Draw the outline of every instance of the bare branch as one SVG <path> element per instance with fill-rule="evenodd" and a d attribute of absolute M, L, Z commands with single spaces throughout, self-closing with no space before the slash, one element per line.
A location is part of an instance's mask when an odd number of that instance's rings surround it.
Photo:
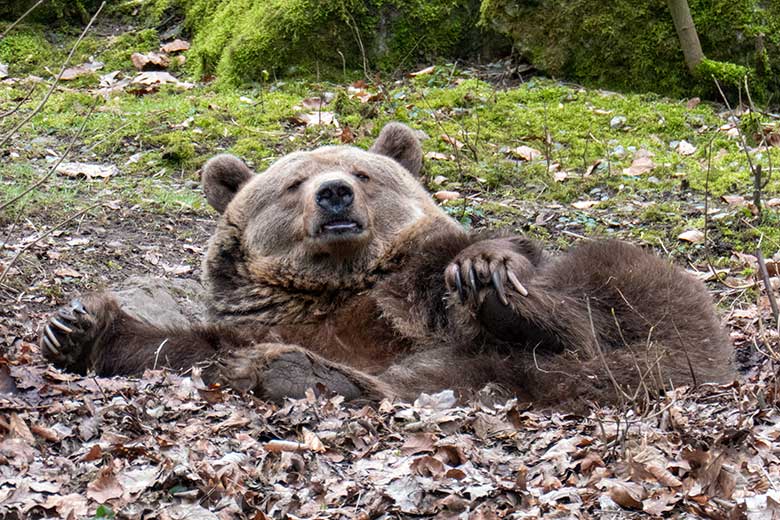
<path fill-rule="evenodd" d="M 768 272 L 761 249 L 760 247 L 756 249 L 756 256 L 760 272 L 770 304 L 775 322 L 776 327 L 780 330 L 780 311 L 778 308 L 778 304 L 773 293 L 773 291 Z"/>
<path fill-rule="evenodd" d="M 9 201 L 0 204 L 0 211 L 14 204 L 48 180 L 54 173 L 58 167 L 68 155 L 83 132 L 88 121 L 97 106 L 98 98 L 96 98 L 78 130 L 71 140 L 66 150 L 49 170 L 49 171 L 38 180 Z"/>
<path fill-rule="evenodd" d="M 36 89 L 37 86 L 34 82 L 32 86 L 28 91 L 22 99 L 17 104 L 14 108 L 10 109 L 6 112 L 0 113 L 0 120 L 12 115 L 20 109 L 30 98 Z"/>
<path fill-rule="evenodd" d="M 104 203 L 97 203 L 80 211 L 57 224 L 34 240 L 28 243 L 17 252 L 7 265 L 0 276 L 0 284 L 2 284 L 11 268 L 21 256 L 25 252 L 53 232 L 86 213 L 97 207 L 101 206 Z"/>
<path fill-rule="evenodd" d="M 32 6 L 14 22 L 8 27 L 5 30 L 0 37 L 0 41 L 4 39 L 9 32 L 14 28 L 22 21 L 34 10 L 41 4 L 46 0 L 39 0 Z"/>
<path fill-rule="evenodd" d="M 73 46 L 70 52 L 62 66 L 60 71 L 44 97 L 35 109 L 18 123 L 14 128 L 0 140 L 0 148 L 4 147 L 15 133 L 23 126 L 31 120 L 44 106 L 55 89 L 68 65 L 73 55 L 81 42 L 106 4 L 107 2 L 103 1 Z"/>

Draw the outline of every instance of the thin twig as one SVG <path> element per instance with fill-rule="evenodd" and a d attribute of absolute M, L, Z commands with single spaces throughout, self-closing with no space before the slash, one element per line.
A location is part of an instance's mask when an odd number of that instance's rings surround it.
<path fill-rule="evenodd" d="M 707 145 L 707 168 L 705 176 L 705 187 L 703 235 L 704 252 L 705 260 L 716 281 L 731 289 L 742 289 L 743 287 L 730 285 L 726 280 L 725 273 L 722 279 L 712 262 L 709 245 L 708 233 L 709 227 L 709 207 L 710 191 L 709 187 L 711 171 L 712 155 L 712 146 L 716 136 L 714 133 Z"/>
<path fill-rule="evenodd" d="M 0 140 L 0 149 L 4 147 L 15 133 L 31 120 L 43 107 L 46 103 L 58 84 L 71 59 L 79 45 L 103 8 L 107 3 L 103 1 L 73 46 L 70 52 L 62 66 L 60 71 L 41 101 L 35 109 L 23 119 Z"/>
<path fill-rule="evenodd" d="M 780 331 L 780 310 L 778 309 L 778 305 L 774 295 L 768 272 L 761 249 L 760 247 L 756 249 L 756 257 L 761 275 L 770 304 L 776 326 Z"/>
<path fill-rule="evenodd" d="M 98 102 L 98 98 L 95 98 L 95 100 L 77 132 L 71 140 L 66 150 L 44 176 L 10 200 L 1 204 L 0 205 L 0 211 L 14 204 L 48 180 L 54 173 L 58 167 L 68 155 L 76 142 L 83 132 L 87 123 L 95 109 Z"/>
<path fill-rule="evenodd" d="M 741 129 L 739 124 L 736 124 L 735 127 L 748 163 L 751 175 L 756 176 L 756 170 L 749 152 L 746 140 L 744 134 Z M 719 83 L 713 75 L 712 77 L 726 106 L 732 117 L 736 117 L 736 116 L 729 103 Z M 760 177 L 760 170 L 758 174 Z M 759 208 L 758 207 L 760 213 L 760 206 Z"/>
<path fill-rule="evenodd" d="M 3 119 L 14 114 L 16 112 L 28 101 L 34 92 L 37 87 L 37 84 L 33 83 L 31 88 L 27 92 L 23 98 L 19 101 L 15 107 L 7 111 L 0 114 L 0 119 Z"/>
<path fill-rule="evenodd" d="M 367 56 L 357 24 L 353 16 L 349 13 L 347 13 L 348 19 L 346 20 L 348 24 L 354 33 L 361 53 L 363 69 L 365 78 L 370 81 L 369 73 L 368 71 L 369 69 Z"/>
<path fill-rule="evenodd" d="M 8 27 L 5 30 L 0 37 L 0 41 L 2 41 L 10 31 L 14 28 L 23 20 L 34 10 L 41 4 L 46 0 L 39 0 L 32 6 L 14 22 Z"/>
<path fill-rule="evenodd" d="M 82 215 L 103 204 L 102 202 L 91 205 L 85 209 L 80 211 L 51 228 L 34 240 L 28 243 L 17 252 L 7 265 L 0 276 L 0 284 L 2 284 L 11 268 L 21 256 L 25 252 L 36 244 L 41 240 L 49 235 L 56 230 L 64 226 Z"/>

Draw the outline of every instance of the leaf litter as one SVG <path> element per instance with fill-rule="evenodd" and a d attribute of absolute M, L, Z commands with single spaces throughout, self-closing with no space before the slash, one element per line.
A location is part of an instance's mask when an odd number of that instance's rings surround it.
<path fill-rule="evenodd" d="M 780 462 L 776 448 L 780 435 L 780 411 L 767 403 L 776 402 L 777 379 L 767 367 L 744 382 L 671 391 L 652 410 L 642 414 L 606 409 L 596 410 L 587 417 L 535 410 L 514 400 L 501 402 L 487 389 L 468 404 L 459 405 L 451 391 L 421 396 L 414 404 L 384 401 L 377 406 L 349 405 L 340 396 L 308 397 L 276 405 L 220 388 L 206 388 L 195 371 L 191 378 L 153 369 L 136 379 L 88 377 L 66 374 L 38 363 L 38 354 L 0 360 L 3 371 L 0 399 L 0 514 L 30 517 L 95 515 L 99 506 L 110 508 L 122 518 L 258 518 L 258 511 L 270 518 L 359 518 L 416 515 L 438 518 L 598 517 L 608 514 L 687 515 L 692 518 L 773 518 L 779 503 L 774 485 L 780 478 Z M 26 343 L 23 350 L 34 354 L 38 348 Z"/>

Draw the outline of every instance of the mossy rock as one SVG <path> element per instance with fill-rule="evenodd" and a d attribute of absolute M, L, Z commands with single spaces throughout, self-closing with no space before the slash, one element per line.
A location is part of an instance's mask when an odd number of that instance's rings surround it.
<path fill-rule="evenodd" d="M 666 1 L 637 2 L 630 0 L 603 2 L 596 0 L 482 0 L 482 23 L 512 38 L 519 53 L 539 68 L 551 75 L 624 91 L 651 91 L 675 96 L 718 95 L 709 74 L 691 75 L 685 67 L 681 49 Z M 780 70 L 780 2 L 764 2 L 760 0 L 690 0 L 689 4 L 705 55 L 710 59 L 734 64 L 744 69 L 725 70 L 720 65 L 715 72 L 738 73 L 748 69 L 752 71 L 751 85 L 757 93 L 764 94 L 780 90 L 780 81 L 773 71 Z"/>
<path fill-rule="evenodd" d="M 326 77 L 340 75 L 343 70 L 359 70 L 365 67 L 389 71 L 405 68 L 443 56 L 448 58 L 475 54 L 493 39 L 477 28 L 480 0 L 342 0 L 334 1 L 298 0 L 267 0 L 263 2 L 248 0 L 191 0 L 185 10 L 186 25 L 195 35 L 190 57 L 199 76 L 215 74 L 221 80 L 230 83 L 260 81 L 269 74 L 317 73 Z"/>

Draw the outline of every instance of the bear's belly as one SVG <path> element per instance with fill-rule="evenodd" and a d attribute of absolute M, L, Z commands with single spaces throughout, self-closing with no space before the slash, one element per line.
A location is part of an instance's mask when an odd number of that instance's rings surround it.
<path fill-rule="evenodd" d="M 381 315 L 375 301 L 368 297 L 359 297 L 352 300 L 349 304 L 318 324 L 274 327 L 273 332 L 285 342 L 302 346 L 330 360 L 347 365 L 372 374 L 381 372 L 402 356 L 410 351 L 412 346 L 408 340 L 397 335 L 389 323 Z"/>

